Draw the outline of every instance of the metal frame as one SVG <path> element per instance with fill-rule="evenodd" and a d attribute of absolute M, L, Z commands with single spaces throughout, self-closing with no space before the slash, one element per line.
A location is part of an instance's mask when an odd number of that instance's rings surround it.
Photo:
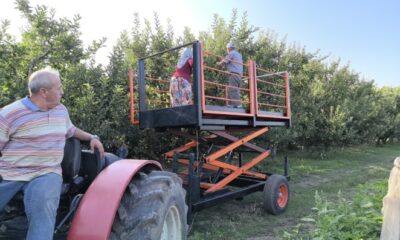
<path fill-rule="evenodd" d="M 270 155 L 270 150 L 258 146 L 249 142 L 267 132 L 269 127 L 254 128 L 233 129 L 229 132 L 225 131 L 197 131 L 193 133 L 170 130 L 170 132 L 178 136 L 188 138 L 190 142 L 169 151 L 164 154 L 164 159 L 172 162 L 172 171 L 181 177 L 188 194 L 187 201 L 189 209 L 188 214 L 188 220 L 190 221 L 193 213 L 208 207 L 231 200 L 243 197 L 251 193 L 258 191 L 263 191 L 265 183 L 271 173 L 265 173 L 255 172 L 250 170 Z M 241 152 L 252 152 L 257 155 L 244 163 Z M 222 142 L 218 150 L 212 151 L 213 145 L 215 141 Z M 288 179 L 288 161 L 285 157 L 284 173 Z M 232 161 L 232 152 L 240 153 L 238 161 Z M 204 146 L 210 146 L 208 150 L 204 152 L 199 151 L 201 145 Z M 233 134 L 238 131 L 246 136 L 239 137 Z"/>
<path fill-rule="evenodd" d="M 249 88 L 249 109 L 234 109 L 221 106 L 206 105 L 204 70 L 213 68 L 204 66 L 204 52 L 200 42 L 197 41 L 166 50 L 138 60 L 139 122 L 135 117 L 135 102 L 131 99 L 131 123 L 139 124 L 140 128 L 164 128 L 176 135 L 189 139 L 187 143 L 165 153 L 163 158 L 172 162 L 172 171 L 178 174 L 182 179 L 187 190 L 188 214 L 189 222 L 193 213 L 202 209 L 230 200 L 240 198 L 255 191 L 262 191 L 267 180 L 271 173 L 263 173 L 252 171 L 255 166 L 267 158 L 271 153 L 269 149 L 265 149 L 250 143 L 250 141 L 268 132 L 271 126 L 290 126 L 290 111 L 289 78 L 287 72 L 277 73 L 284 76 L 285 111 L 280 113 L 260 111 L 258 99 L 257 79 L 257 70 L 256 63 L 252 60 L 247 61 Z M 147 97 L 145 86 L 145 60 L 190 45 L 193 49 L 193 86 L 194 105 L 148 110 L 146 106 Z M 257 155 L 244 163 L 241 152 L 250 152 Z M 133 73 L 129 73 L 131 97 L 132 99 L 134 94 L 134 89 Z M 289 179 L 287 158 L 285 158 L 284 175 Z M 238 160 L 232 161 L 235 153 L 239 154 Z M 242 136 L 236 136 L 235 132 L 240 132 Z M 218 149 L 213 148 L 218 141 Z M 187 131 L 180 131 L 181 128 L 187 128 Z M 208 147 L 206 151 L 201 149 Z"/>
<path fill-rule="evenodd" d="M 189 43 L 145 57 L 138 60 L 137 69 L 137 74 L 139 98 L 138 101 L 139 119 L 135 118 L 135 112 L 137 112 L 137 107 L 135 107 L 134 96 L 135 87 L 133 77 L 133 72 L 129 73 L 130 90 L 131 98 L 130 102 L 131 112 L 131 122 L 134 124 L 139 124 L 140 128 L 180 128 L 184 127 L 197 128 L 203 130 L 222 130 L 230 126 L 254 127 L 269 126 L 290 126 L 291 116 L 289 84 L 288 72 L 272 73 L 267 75 L 283 76 L 285 80 L 284 90 L 285 92 L 285 111 L 281 113 L 279 112 L 266 112 L 260 110 L 257 95 L 258 97 L 257 82 L 258 78 L 256 63 L 252 60 L 248 60 L 247 64 L 248 72 L 247 76 L 249 83 L 249 109 L 241 109 L 229 108 L 222 106 L 216 106 L 206 105 L 205 87 L 204 70 L 205 72 L 204 59 L 204 52 L 199 41 Z M 166 108 L 151 110 L 147 109 L 146 104 L 148 100 L 145 87 L 146 83 L 145 60 L 154 57 L 158 57 L 170 51 L 174 51 L 187 46 L 192 46 L 193 50 L 193 88 L 194 104 L 185 106 L 170 108 Z"/>

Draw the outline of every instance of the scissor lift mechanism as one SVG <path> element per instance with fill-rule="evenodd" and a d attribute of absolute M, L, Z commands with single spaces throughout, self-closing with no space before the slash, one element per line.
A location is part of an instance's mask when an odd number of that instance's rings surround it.
<path fill-rule="evenodd" d="M 164 154 L 164 159 L 172 163 L 172 170 L 181 177 L 187 190 L 188 213 L 190 218 L 192 213 L 231 199 L 239 199 L 248 194 L 257 191 L 266 191 L 267 181 L 272 174 L 254 171 L 258 164 L 270 156 L 271 151 L 249 142 L 265 133 L 273 126 L 290 126 L 290 105 L 288 72 L 272 73 L 257 67 L 254 61 L 250 60 L 244 65 L 246 86 L 240 88 L 241 92 L 245 92 L 243 102 L 246 109 L 234 109 L 225 107 L 226 98 L 206 95 L 207 84 L 214 86 L 224 85 L 208 79 L 207 71 L 212 71 L 222 74 L 230 74 L 225 71 L 205 65 L 205 56 L 216 56 L 202 50 L 201 44 L 197 41 L 142 58 L 138 60 L 138 88 L 134 83 L 132 70 L 129 75 L 131 96 L 131 120 L 133 124 L 138 124 L 142 128 L 168 129 L 171 133 L 189 140 L 187 143 Z M 161 93 L 168 94 L 167 89 L 160 87 L 164 84 L 168 85 L 169 81 L 156 76 L 149 76 L 146 67 L 146 62 L 155 58 L 158 62 L 163 54 L 167 54 L 187 46 L 192 46 L 194 58 L 193 72 L 193 86 L 194 104 L 172 108 L 167 105 L 163 105 L 159 99 L 154 99 L 150 91 L 156 91 L 159 98 Z M 276 189 L 276 200 L 277 212 L 272 209 L 272 213 L 276 214 L 285 210 L 289 199 L 289 189 L 286 180 L 288 180 L 288 161 L 285 157 L 284 168 L 284 180 L 278 178 Z M 243 151 L 258 154 L 251 159 L 245 161 L 242 156 Z M 210 103 L 209 99 L 219 101 L 221 104 Z M 271 81 L 275 77 L 280 78 L 278 82 Z M 276 97 L 277 101 L 264 101 Z M 149 104 L 153 101 L 158 104 Z M 230 87 L 225 86 L 225 90 Z"/>

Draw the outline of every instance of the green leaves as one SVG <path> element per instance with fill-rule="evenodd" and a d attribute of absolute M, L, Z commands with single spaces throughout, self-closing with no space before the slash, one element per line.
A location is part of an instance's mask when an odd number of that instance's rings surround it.
<path fill-rule="evenodd" d="M 357 191 L 352 200 L 346 199 L 340 191 L 337 195 L 336 199 L 327 199 L 323 193 L 315 192 L 315 206 L 312 215 L 302 218 L 302 223 L 290 231 L 283 234 L 283 239 L 374 239 L 378 239 L 380 234 L 380 230 L 382 222 L 382 215 L 380 211 L 382 204 L 382 199 L 387 190 L 386 181 L 379 181 L 358 186 Z M 304 226 L 311 225 L 312 232 Z"/>
<path fill-rule="evenodd" d="M 225 44 L 231 40 L 236 42 L 245 62 L 250 58 L 255 60 L 260 67 L 272 71 L 289 71 L 291 88 L 292 124 L 291 129 L 273 128 L 262 141 L 280 148 L 328 147 L 362 143 L 385 143 L 400 138 L 400 88 L 377 88 L 372 81 L 367 81 L 354 72 L 349 65 L 341 66 L 340 60 L 326 61 L 328 56 L 320 56 L 318 52 L 311 53 L 306 51 L 305 46 L 287 43 L 285 37 L 280 39 L 272 30 L 259 31 L 259 27 L 249 24 L 247 12 L 240 13 L 234 8 L 230 19 L 225 19 L 215 13 L 209 30 L 196 34 L 192 33 L 189 27 L 185 27 L 182 34 L 177 35 L 168 20 L 164 25 L 156 12 L 153 19 L 140 19 L 139 14 L 134 13 L 132 29 L 124 31 L 110 54 L 108 65 L 104 67 L 95 63 L 94 59 L 95 53 L 106 43 L 106 38 L 94 40 L 89 46 L 84 46 L 81 39 L 80 24 L 81 17 L 77 15 L 72 18 L 57 18 L 55 10 L 44 6 L 31 6 L 28 0 L 16 0 L 16 6 L 28 23 L 19 41 L 7 32 L 10 21 L 2 20 L 0 28 L 0 107 L 10 103 L 28 94 L 26 80 L 31 72 L 49 65 L 60 71 L 65 89 L 64 103 L 68 106 L 73 120 L 78 126 L 101 135 L 107 146 L 112 149 L 116 147 L 116 139 L 123 139 L 135 151 L 129 151 L 135 155 L 147 156 L 149 148 L 134 148 L 138 143 L 139 130 L 129 123 L 129 89 L 127 79 L 128 68 L 135 68 L 138 59 L 147 55 L 198 39 L 204 44 L 205 50 L 222 56 L 226 53 Z M 174 70 L 178 53 L 172 52 L 148 63 L 149 76 L 168 80 Z M 151 136 L 145 136 L 141 143 L 149 147 L 155 142 L 159 143 L 151 154 L 155 156 L 179 141 L 165 138 L 165 146 L 161 147 L 163 138 L 150 131 Z M 214 86 L 206 90 L 208 94 L 220 95 L 224 91 Z M 205 78 L 223 82 L 226 79 L 208 72 Z M 169 87 L 154 83 L 149 89 L 167 91 Z M 153 91 L 153 95 L 167 102 L 168 94 Z M 212 66 L 219 59 L 210 57 L 204 59 L 205 64 Z M 249 98 L 243 94 L 243 101 Z M 269 101 L 266 97 L 263 101 Z"/>

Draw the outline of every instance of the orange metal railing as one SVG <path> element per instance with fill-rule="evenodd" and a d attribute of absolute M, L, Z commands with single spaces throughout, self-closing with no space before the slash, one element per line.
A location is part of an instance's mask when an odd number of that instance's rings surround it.
<path fill-rule="evenodd" d="M 250 116 L 254 114 L 253 101 L 253 85 L 252 76 L 251 61 L 244 63 L 240 63 L 243 67 L 242 83 L 240 87 L 229 86 L 228 80 L 230 75 L 235 75 L 220 67 L 216 67 L 216 63 L 225 57 L 201 50 L 201 85 L 203 90 L 202 95 L 202 110 L 204 114 L 206 114 L 240 116 Z M 226 107 L 228 101 L 233 101 L 228 98 L 228 93 L 229 89 L 238 89 L 241 97 L 240 101 L 244 111 L 232 111 L 232 109 Z M 223 107 L 218 109 L 211 107 Z"/>
<path fill-rule="evenodd" d="M 225 57 L 203 50 L 203 45 L 200 45 L 200 89 L 201 89 L 199 102 L 203 114 L 208 115 L 219 115 L 243 117 L 248 117 L 255 116 L 260 119 L 290 120 L 291 116 L 289 85 L 289 78 L 287 72 L 279 72 L 275 73 L 256 66 L 256 62 L 248 59 L 247 63 L 242 63 L 243 69 L 242 83 L 240 87 L 229 86 L 228 80 L 230 75 L 234 74 L 227 71 L 222 67 L 217 66 L 217 63 Z M 146 110 L 154 110 L 172 107 L 169 92 L 170 82 L 169 77 L 173 74 L 174 64 L 178 55 L 169 54 L 166 58 L 158 57 L 154 61 L 159 64 L 165 65 L 167 70 L 160 73 L 155 73 L 145 68 L 145 88 L 146 98 L 145 102 Z M 133 71 L 129 70 L 130 102 L 130 119 L 133 124 L 138 124 L 139 100 L 138 86 L 135 84 Z M 244 108 L 240 111 L 226 107 L 228 100 L 228 91 L 231 87 L 240 90 L 241 102 Z M 174 55 L 176 59 L 170 57 Z M 149 63 L 154 66 L 154 62 Z"/>
<path fill-rule="evenodd" d="M 137 125 L 139 124 L 139 120 L 138 113 L 139 115 L 138 106 L 138 94 L 134 91 L 137 90 L 137 86 L 136 89 L 134 83 L 133 71 L 134 70 L 130 69 L 128 75 L 130 91 L 130 120 L 133 125 Z"/>
<path fill-rule="evenodd" d="M 254 63 L 255 73 L 255 90 L 256 114 L 258 117 L 262 117 L 284 119 L 290 119 L 290 107 L 289 84 L 288 72 L 280 72 L 274 73 L 258 67 L 257 68 Z"/>

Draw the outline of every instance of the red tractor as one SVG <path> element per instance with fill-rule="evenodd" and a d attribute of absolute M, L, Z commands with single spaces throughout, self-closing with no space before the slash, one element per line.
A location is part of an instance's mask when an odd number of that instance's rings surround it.
<path fill-rule="evenodd" d="M 269 131 L 270 127 L 289 126 L 291 120 L 288 73 L 284 72 L 272 73 L 256 66 L 255 62 L 251 60 L 244 64 L 243 84 L 240 88 L 243 108 L 226 108 L 228 86 L 223 81 L 229 73 L 212 65 L 222 57 L 203 50 L 202 45 L 197 41 L 139 59 L 137 69 L 137 79 L 133 80 L 133 71 L 129 73 L 131 98 L 131 122 L 141 128 L 152 128 L 170 132 L 189 141 L 185 144 L 165 153 L 163 158 L 169 171 L 164 171 L 159 161 L 147 160 L 121 159 L 107 152 L 105 160 L 100 160 L 99 154 L 83 150 L 79 141 L 75 139 L 68 139 L 62 164 L 64 181 L 54 239 L 82 239 L 86 240 L 115 239 L 186 239 L 193 212 L 233 199 L 240 199 L 249 194 L 258 191 L 263 191 L 265 209 L 272 214 L 279 214 L 286 210 L 289 199 L 288 170 L 288 162 L 285 158 L 283 175 L 257 171 L 256 165 L 270 156 L 271 150 L 256 145 L 250 141 Z M 164 65 L 177 55 L 177 50 L 184 47 L 190 47 L 193 51 L 193 105 L 171 107 L 168 94 L 169 73 L 156 71 L 151 67 Z M 23 208 L 22 195 L 18 194 L 0 215 L 0 239 L 23 239 L 26 231 L 26 219 Z M 253 157 L 244 157 L 244 153 L 248 153 Z"/>
<path fill-rule="evenodd" d="M 120 159 L 114 155 L 107 152 L 105 160 L 100 160 L 99 155 L 81 149 L 81 143 L 76 139 L 68 139 L 65 148 L 65 155 L 62 163 L 63 173 L 63 187 L 54 239 L 61 239 L 131 239 L 186 239 L 187 229 L 185 194 L 181 180 L 173 173 L 162 171 L 161 165 L 157 161 L 146 160 Z M 17 194 L 0 216 L 0 239 L 24 239 L 27 228 L 27 221 L 24 214 L 22 194 Z M 103 163 L 110 165 L 102 170 Z"/>

